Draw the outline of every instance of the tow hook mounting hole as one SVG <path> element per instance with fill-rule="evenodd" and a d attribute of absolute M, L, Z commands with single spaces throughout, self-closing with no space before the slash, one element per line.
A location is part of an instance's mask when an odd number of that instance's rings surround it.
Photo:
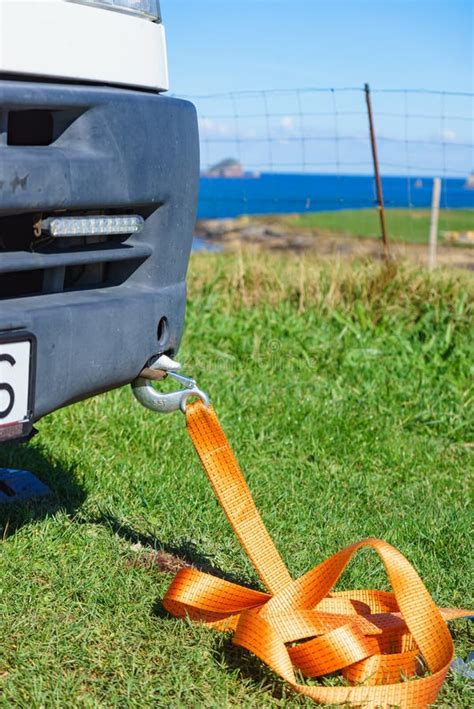
<path fill-rule="evenodd" d="M 165 345 L 168 339 L 168 334 L 169 330 L 168 323 L 168 319 L 163 316 L 158 323 L 157 330 L 157 334 L 158 344 L 161 346 Z"/>

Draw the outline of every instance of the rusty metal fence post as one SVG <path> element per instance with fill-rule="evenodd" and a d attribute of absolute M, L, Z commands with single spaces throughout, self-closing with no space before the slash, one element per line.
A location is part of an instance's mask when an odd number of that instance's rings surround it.
<path fill-rule="evenodd" d="M 377 204 L 379 215 L 384 254 L 386 260 L 390 259 L 390 254 L 388 238 L 388 233 L 386 224 L 383 192 L 379 169 L 375 132 L 369 84 L 365 83 L 364 88 L 369 122 L 370 138 L 376 188 Z"/>

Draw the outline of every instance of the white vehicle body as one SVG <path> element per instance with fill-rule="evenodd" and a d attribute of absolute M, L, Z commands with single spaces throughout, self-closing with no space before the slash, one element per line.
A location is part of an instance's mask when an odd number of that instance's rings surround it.
<path fill-rule="evenodd" d="M 146 17 L 118 10 L 65 0 L 0 0 L 0 73 L 15 75 L 41 77 L 127 86 L 162 91 L 168 89 L 168 76 L 165 31 L 163 25 Z"/>

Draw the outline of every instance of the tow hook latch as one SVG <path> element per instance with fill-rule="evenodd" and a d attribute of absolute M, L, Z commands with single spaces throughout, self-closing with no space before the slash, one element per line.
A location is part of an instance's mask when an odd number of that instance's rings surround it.
<path fill-rule="evenodd" d="M 144 407 L 160 413 L 169 413 L 179 410 L 185 412 L 187 400 L 195 396 L 201 399 L 205 406 L 209 406 L 209 396 L 198 387 L 195 380 L 179 373 L 182 365 L 166 355 L 161 355 L 155 362 L 141 371 L 139 376 L 132 383 L 132 389 L 136 398 Z M 168 376 L 172 377 L 183 387 L 179 390 L 170 392 L 160 392 L 153 387 L 152 380 L 160 380 Z"/>

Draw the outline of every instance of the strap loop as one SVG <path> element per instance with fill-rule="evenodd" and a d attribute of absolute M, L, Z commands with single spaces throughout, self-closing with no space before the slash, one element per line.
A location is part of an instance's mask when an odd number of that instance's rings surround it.
<path fill-rule="evenodd" d="M 437 608 L 415 570 L 394 547 L 379 539 L 367 539 L 344 548 L 296 580 L 292 579 L 263 523 L 229 444 L 211 407 L 198 401 L 186 407 L 187 428 L 217 498 L 243 548 L 270 593 L 261 593 L 189 568 L 181 570 L 174 579 L 163 601 L 165 608 L 176 617 L 188 616 L 218 630 L 234 630 L 233 642 L 253 652 L 296 690 L 321 704 L 346 704 L 375 708 L 395 706 L 411 709 L 425 707 L 434 702 L 453 658 L 454 648 L 445 620 L 471 615 L 473 611 Z M 353 555 L 363 546 L 370 546 L 378 553 L 385 566 L 393 591 L 361 590 L 335 593 L 331 590 Z M 309 676 L 320 676 L 341 669 L 344 678 L 358 686 L 307 686 L 297 681 L 293 666 Z M 421 656 L 432 674 L 411 681 L 401 681 L 415 675 Z"/>

